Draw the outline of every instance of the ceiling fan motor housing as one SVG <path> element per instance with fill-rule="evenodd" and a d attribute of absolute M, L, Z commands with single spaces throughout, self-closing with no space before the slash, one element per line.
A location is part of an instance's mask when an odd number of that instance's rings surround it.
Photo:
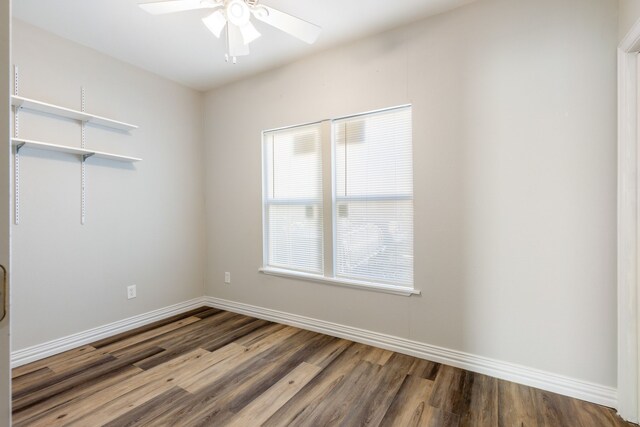
<path fill-rule="evenodd" d="M 241 0 L 230 0 L 226 6 L 226 10 L 227 18 L 231 23 L 237 26 L 241 27 L 249 23 L 251 16 L 250 8 L 245 1 Z"/>

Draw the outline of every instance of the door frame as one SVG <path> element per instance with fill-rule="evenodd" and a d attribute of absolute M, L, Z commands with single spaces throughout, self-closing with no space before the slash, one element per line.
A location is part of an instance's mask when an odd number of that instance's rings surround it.
<path fill-rule="evenodd" d="M 640 51 L 640 19 L 630 30 L 618 47 L 618 191 L 617 264 L 618 316 L 618 364 L 617 373 L 618 413 L 626 420 L 638 422 L 640 405 L 640 331 L 638 267 L 640 222 L 638 205 L 639 199 L 639 153 L 638 134 L 639 94 L 638 55 Z"/>
<path fill-rule="evenodd" d="M 0 68 L 0 80 L 0 98 L 4 100 L 0 113 L 3 117 L 0 121 L 0 140 L 3 144 L 0 159 L 3 163 L 0 175 L 0 194 L 3 199 L 0 203 L 0 222 L 0 264 L 6 268 L 6 280 L 10 281 L 10 251 L 11 185 L 11 158 L 10 125 L 11 63 L 11 0 L 0 1 Z M 6 315 L 0 323 L 0 425 L 10 425 L 11 419 L 11 394 L 10 355 L 11 351 L 10 334 L 10 306 L 9 283 L 4 284 L 0 276 L 0 286 L 4 287 L 3 294 L 0 304 L 6 304 Z M 4 273 L 0 268 L 0 274 Z"/>

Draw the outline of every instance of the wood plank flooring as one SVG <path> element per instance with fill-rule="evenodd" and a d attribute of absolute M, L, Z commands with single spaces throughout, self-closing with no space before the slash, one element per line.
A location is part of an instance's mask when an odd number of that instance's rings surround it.
<path fill-rule="evenodd" d="M 628 426 L 611 409 L 482 375 L 353 342 L 215 309 L 203 307 L 162 321 L 20 367 L 13 370 L 13 426 L 290 426 L 543 426 Z"/>

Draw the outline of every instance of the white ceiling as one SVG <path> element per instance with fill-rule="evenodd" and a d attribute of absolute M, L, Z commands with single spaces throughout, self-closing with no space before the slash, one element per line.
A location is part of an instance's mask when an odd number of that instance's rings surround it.
<path fill-rule="evenodd" d="M 324 29 L 316 45 L 310 46 L 259 21 L 255 25 L 264 36 L 250 44 L 251 52 L 250 56 L 238 58 L 239 63 L 234 65 L 224 61 L 225 44 L 213 36 L 199 20 L 211 11 L 199 10 L 156 16 L 148 14 L 136 6 L 144 0 L 19 0 L 13 2 L 13 16 L 31 24 L 182 84 L 200 90 L 207 90 L 233 80 L 289 62 L 307 54 L 454 8 L 474 0 L 264 0 L 265 4 L 317 24 Z"/>

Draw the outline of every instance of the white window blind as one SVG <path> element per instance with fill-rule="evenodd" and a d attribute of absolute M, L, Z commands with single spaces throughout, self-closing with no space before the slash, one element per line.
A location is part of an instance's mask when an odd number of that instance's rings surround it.
<path fill-rule="evenodd" d="M 318 274 L 323 274 L 323 210 L 321 124 L 313 124 L 288 129 L 265 132 L 263 137 L 264 215 L 266 262 L 267 266 Z"/>
<path fill-rule="evenodd" d="M 335 240 L 334 244 L 335 273 L 337 277 L 403 286 L 413 286 L 413 190 L 411 106 L 394 109 L 333 121 L 335 188 Z"/>

